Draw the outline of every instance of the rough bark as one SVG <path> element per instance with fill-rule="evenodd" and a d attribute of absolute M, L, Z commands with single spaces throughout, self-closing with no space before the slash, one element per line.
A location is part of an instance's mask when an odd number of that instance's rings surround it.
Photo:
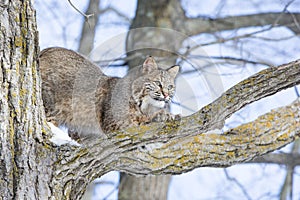
<path fill-rule="evenodd" d="M 79 199 L 87 183 L 94 178 L 102 175 L 112 170 L 118 170 L 137 175 L 160 174 L 177 174 L 189 171 L 197 167 L 208 166 L 222 167 L 248 161 L 257 156 L 262 155 L 279 148 L 291 142 L 300 136 L 299 120 L 300 118 L 300 101 L 296 100 L 293 104 L 274 110 L 260 117 L 255 121 L 245 124 L 221 134 L 215 134 L 213 130 L 208 133 L 197 132 L 199 130 L 194 130 L 197 134 L 191 134 L 185 135 L 185 132 L 181 132 L 176 125 L 166 124 L 160 124 L 148 126 L 130 128 L 102 141 L 95 141 L 90 143 L 89 146 L 73 148 L 70 154 L 70 147 L 61 148 L 58 153 L 63 159 L 56 164 L 60 167 L 56 169 L 56 179 L 64 183 L 63 190 L 71 191 L 69 198 L 75 199 Z M 176 127 L 180 134 L 173 134 Z M 149 146 L 153 143 L 157 145 Z"/>
<path fill-rule="evenodd" d="M 298 100 L 291 105 L 276 109 L 258 118 L 254 121 L 230 130 L 222 134 L 217 134 L 215 130 L 202 133 L 201 131 L 196 135 L 192 135 L 183 137 L 184 133 L 180 133 L 181 136 L 176 137 L 172 129 L 166 126 L 160 128 L 160 133 L 162 136 L 158 139 L 156 134 L 152 135 L 144 126 L 143 131 L 136 133 L 143 138 L 136 137 L 136 139 L 123 138 L 127 134 L 118 136 L 124 139 L 118 140 L 124 142 L 123 145 L 134 144 L 137 148 L 127 152 L 123 152 L 119 158 L 121 162 L 115 163 L 115 168 L 136 174 L 153 174 L 180 173 L 190 171 L 195 167 L 206 166 L 224 167 L 250 160 L 256 156 L 264 154 L 279 148 L 299 137 L 300 132 L 299 121 L 300 114 L 299 109 L 300 101 Z M 156 142 L 156 147 L 149 148 L 147 144 L 153 141 Z M 132 128 L 129 132 L 133 131 Z"/>
<path fill-rule="evenodd" d="M 166 175 L 160 176 L 146 176 L 138 177 L 126 174 L 127 173 L 121 173 L 121 177 L 120 181 L 118 197 L 119 200 L 129 200 L 133 199 L 138 200 L 152 200 L 167 199 L 167 195 L 171 176 Z"/>
<path fill-rule="evenodd" d="M 39 77 L 36 59 L 38 52 L 38 34 L 36 30 L 35 12 L 32 8 L 30 1 L 25 1 L 15 0 L 13 1 L 3 1 L 0 5 L 0 62 L 1 66 L 0 71 L 0 145 L 0 172 L 1 176 L 0 187 L 0 199 L 39 199 L 51 197 L 50 187 L 48 185 L 52 177 L 53 167 L 49 164 L 52 162 L 53 156 L 44 138 L 46 129 L 43 129 L 43 116 Z"/>

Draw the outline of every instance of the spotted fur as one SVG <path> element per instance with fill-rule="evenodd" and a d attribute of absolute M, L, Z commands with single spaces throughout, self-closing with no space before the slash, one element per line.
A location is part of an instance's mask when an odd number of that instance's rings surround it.
<path fill-rule="evenodd" d="M 47 120 L 53 122 L 57 125 L 66 126 L 70 133 L 76 133 L 81 137 L 92 135 L 107 134 L 110 132 L 134 125 L 138 125 L 154 121 L 169 120 L 175 117 L 166 111 L 175 92 L 175 79 L 179 70 L 179 66 L 173 66 L 166 70 L 159 69 L 155 61 L 152 57 L 147 58 L 142 66 L 130 71 L 127 76 L 121 78 L 111 77 L 104 75 L 100 68 L 81 55 L 73 51 L 62 48 L 50 48 L 42 51 L 39 57 L 40 70 L 42 79 L 42 94 Z"/>

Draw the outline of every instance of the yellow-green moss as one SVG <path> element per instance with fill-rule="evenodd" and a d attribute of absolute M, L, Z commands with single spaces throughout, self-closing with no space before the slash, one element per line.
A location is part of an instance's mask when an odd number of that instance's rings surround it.
<path fill-rule="evenodd" d="M 286 141 L 290 138 L 289 135 L 291 135 L 287 132 L 283 134 L 278 137 L 277 140 L 282 141 Z"/>
<path fill-rule="evenodd" d="M 23 39 L 21 35 L 20 37 L 15 37 L 14 39 L 14 43 L 16 47 L 22 47 L 23 43 Z"/>

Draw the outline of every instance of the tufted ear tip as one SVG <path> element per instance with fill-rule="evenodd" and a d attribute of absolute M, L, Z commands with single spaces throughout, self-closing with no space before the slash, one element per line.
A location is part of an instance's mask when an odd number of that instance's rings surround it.
<path fill-rule="evenodd" d="M 158 69 L 158 67 L 153 57 L 152 56 L 148 56 L 150 57 L 146 58 L 146 60 L 144 61 L 142 69 L 143 73 L 148 73 L 154 70 Z"/>
<path fill-rule="evenodd" d="M 174 66 L 173 66 L 166 71 L 174 78 L 176 77 L 179 71 L 180 67 L 181 66 L 176 65 Z"/>

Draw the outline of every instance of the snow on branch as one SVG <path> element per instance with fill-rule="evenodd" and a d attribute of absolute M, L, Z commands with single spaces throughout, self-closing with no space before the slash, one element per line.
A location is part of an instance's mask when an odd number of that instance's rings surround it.
<path fill-rule="evenodd" d="M 80 146 L 80 144 L 76 142 L 76 141 L 69 137 L 68 133 L 63 131 L 59 128 L 54 125 L 53 123 L 49 122 L 47 122 L 47 123 L 51 130 L 53 134 L 53 135 L 50 139 L 51 142 L 58 146 L 59 146 L 63 145 L 68 144 L 76 146 Z"/>

